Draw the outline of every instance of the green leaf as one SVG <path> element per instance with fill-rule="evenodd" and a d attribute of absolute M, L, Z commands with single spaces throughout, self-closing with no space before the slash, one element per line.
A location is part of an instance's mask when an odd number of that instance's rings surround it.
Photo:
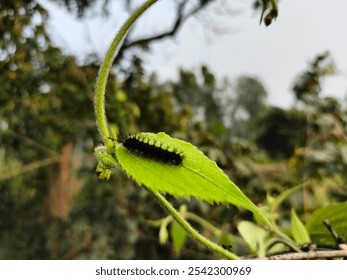
<path fill-rule="evenodd" d="M 182 228 L 177 222 L 173 221 L 171 227 L 171 236 L 174 248 L 175 248 L 176 255 L 179 256 L 180 254 L 181 249 L 183 246 L 185 242 L 187 235 L 186 231 L 182 229 Z"/>
<path fill-rule="evenodd" d="M 268 195 L 268 201 L 270 208 L 271 212 L 275 211 L 279 205 L 293 193 L 301 188 L 302 188 L 303 184 L 296 186 L 289 189 L 283 192 L 278 196 L 272 200 Z"/>
<path fill-rule="evenodd" d="M 168 239 L 169 235 L 167 228 L 168 224 L 171 220 L 172 219 L 164 219 L 160 227 L 159 234 L 159 241 L 161 245 L 167 244 L 166 243 Z"/>
<path fill-rule="evenodd" d="M 303 244 L 308 243 L 310 242 L 310 238 L 308 233 L 304 225 L 299 218 L 296 213 L 294 209 L 292 209 L 291 212 L 291 232 L 294 239 L 298 244 Z"/>
<path fill-rule="evenodd" d="M 323 224 L 323 220 L 327 219 L 337 234 L 347 237 L 347 201 L 342 203 L 336 203 L 317 209 L 309 218 L 306 224 L 306 227 L 310 235 L 313 242 L 331 244 L 335 244 L 336 242 L 327 229 Z"/>
<path fill-rule="evenodd" d="M 264 256 L 265 254 L 265 248 L 266 246 L 265 241 L 268 236 L 268 233 L 262 228 L 251 222 L 247 221 L 241 221 L 238 226 L 238 231 L 249 246 L 252 252 L 257 253 L 258 256 Z"/>
<path fill-rule="evenodd" d="M 199 200 L 204 200 L 212 204 L 215 203 L 232 204 L 249 210 L 260 217 L 263 223 L 271 227 L 271 223 L 264 212 L 249 200 L 234 183 L 230 181 L 220 168 L 193 145 L 187 142 L 173 138 L 162 132 L 157 134 L 149 133 L 140 133 L 136 135 L 148 142 L 178 153 L 184 158 L 180 165 L 174 165 L 151 159 L 129 151 L 121 144 L 117 145 L 116 150 L 116 157 L 118 162 L 125 172 L 137 182 L 140 186 L 143 185 L 155 192 L 159 192 L 177 197 L 181 196 L 187 198 L 193 196 Z"/>

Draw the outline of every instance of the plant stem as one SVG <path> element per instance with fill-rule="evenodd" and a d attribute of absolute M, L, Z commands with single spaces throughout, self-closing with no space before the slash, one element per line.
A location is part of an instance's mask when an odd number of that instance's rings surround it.
<path fill-rule="evenodd" d="M 221 230 L 214 226 L 210 223 L 205 220 L 199 216 L 195 214 L 190 212 L 188 212 L 184 213 L 184 219 L 190 219 L 198 223 L 205 228 L 211 232 L 216 236 L 218 236 L 223 233 L 222 232 Z"/>
<path fill-rule="evenodd" d="M 150 189 L 145 187 L 154 197 L 158 202 L 174 219 L 181 227 L 197 241 L 209 249 L 224 256 L 225 258 L 235 260 L 240 259 L 236 255 L 226 250 L 217 244 L 208 239 L 197 232 L 180 214 L 159 192 L 155 192 Z"/>
<path fill-rule="evenodd" d="M 272 231 L 279 237 L 282 238 L 283 241 L 294 250 L 297 252 L 300 252 L 301 251 L 297 244 L 290 238 L 285 234 L 278 229 L 274 230 L 276 231 Z"/>
<path fill-rule="evenodd" d="M 123 25 L 120 29 L 117 34 L 114 38 L 110 46 L 100 67 L 96 84 L 95 95 L 95 99 L 94 103 L 96 119 L 99 131 L 106 145 L 110 137 L 110 134 L 108 128 L 106 116 L 104 103 L 105 99 L 105 94 L 106 86 L 110 71 L 112 67 L 115 58 L 119 50 L 119 48 L 125 37 L 136 20 L 141 15 L 152 5 L 159 0 L 148 0 L 136 9 Z"/>
<path fill-rule="evenodd" d="M 288 236 L 280 230 L 276 224 L 276 223 L 273 218 L 273 216 L 269 219 L 271 219 L 271 225 L 272 225 L 269 229 L 269 230 L 280 238 L 283 242 L 289 246 L 294 250 L 297 252 L 299 252 L 301 251 L 296 242 L 295 242 Z M 279 201 L 278 205 L 280 203 Z M 276 206 L 278 206 L 277 204 Z"/>

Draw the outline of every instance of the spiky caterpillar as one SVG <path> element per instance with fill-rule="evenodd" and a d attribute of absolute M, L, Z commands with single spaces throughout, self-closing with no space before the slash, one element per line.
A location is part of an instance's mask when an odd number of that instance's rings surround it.
<path fill-rule="evenodd" d="M 181 165 L 183 160 L 183 156 L 175 150 L 171 150 L 159 141 L 154 141 L 145 137 L 137 135 L 133 135 L 119 141 L 123 144 L 127 151 L 139 155 L 143 157 L 162 162 L 167 164 L 176 165 L 176 166 Z"/>

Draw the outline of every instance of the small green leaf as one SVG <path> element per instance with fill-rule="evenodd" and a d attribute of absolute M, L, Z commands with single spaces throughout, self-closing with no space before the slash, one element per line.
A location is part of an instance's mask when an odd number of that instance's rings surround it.
<path fill-rule="evenodd" d="M 294 239 L 298 244 L 303 244 L 308 243 L 310 242 L 310 238 L 308 233 L 304 225 L 299 218 L 296 213 L 294 209 L 292 209 L 291 212 L 291 232 Z"/>
<path fill-rule="evenodd" d="M 265 241 L 268 236 L 268 233 L 262 228 L 251 222 L 247 221 L 241 221 L 238 226 L 238 231 L 249 246 L 252 252 L 257 253 L 258 256 L 264 256 L 265 254 Z"/>
<path fill-rule="evenodd" d="M 313 242 L 330 244 L 334 244 L 336 243 L 334 239 L 331 235 L 327 228 L 324 226 L 323 221 L 327 219 L 337 234 L 347 237 L 347 201 L 342 203 L 336 203 L 317 209 L 309 218 L 306 224 L 306 227 L 310 235 Z"/>
<path fill-rule="evenodd" d="M 187 234 L 177 222 L 173 221 L 171 227 L 171 236 L 174 248 L 177 256 L 179 256 L 182 248 L 185 242 L 187 235 Z"/>
<path fill-rule="evenodd" d="M 106 152 L 106 148 L 102 146 L 95 148 L 95 154 L 97 158 L 98 162 L 98 164 L 96 168 L 96 172 L 99 179 L 105 181 L 109 180 L 109 179 L 111 175 L 111 169 L 116 167 L 117 163 L 111 155 Z"/>
<path fill-rule="evenodd" d="M 268 201 L 270 208 L 271 212 L 275 211 L 279 205 L 293 193 L 303 187 L 302 183 L 301 185 L 296 186 L 289 189 L 281 193 L 280 195 L 273 199 L 269 197 L 268 196 Z"/>
<path fill-rule="evenodd" d="M 125 172 L 137 182 L 140 186 L 143 185 L 155 192 L 167 193 L 177 197 L 179 196 L 187 198 L 193 196 L 200 200 L 204 200 L 212 204 L 215 203 L 232 204 L 246 209 L 259 216 L 264 224 L 271 227 L 272 225 L 265 213 L 249 200 L 234 183 L 230 181 L 220 168 L 193 145 L 187 142 L 173 138 L 162 132 L 157 134 L 149 133 L 139 133 L 138 136 L 150 143 L 154 143 L 159 146 L 171 151 L 175 151 L 183 157 L 183 162 L 179 165 L 173 165 L 168 163 L 164 163 L 129 151 L 120 143 L 116 149 L 116 157 L 118 162 Z"/>
<path fill-rule="evenodd" d="M 159 241 L 161 245 L 167 244 L 166 243 L 167 241 L 169 236 L 167 228 L 168 222 L 169 224 L 169 220 L 167 219 L 165 219 L 162 223 L 160 227 L 159 234 Z"/>

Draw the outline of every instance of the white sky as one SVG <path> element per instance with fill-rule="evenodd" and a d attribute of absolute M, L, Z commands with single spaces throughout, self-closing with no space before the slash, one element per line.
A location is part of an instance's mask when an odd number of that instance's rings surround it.
<path fill-rule="evenodd" d="M 294 80 L 301 71 L 305 70 L 308 64 L 316 55 L 326 51 L 330 52 L 337 67 L 338 74 L 325 80 L 323 91 L 324 95 L 333 95 L 343 102 L 347 91 L 347 1 L 341 0 L 282 0 L 279 4 L 279 18 L 269 27 L 259 26 L 259 14 L 250 9 L 253 0 L 218 0 L 220 6 L 229 7 L 239 12 L 222 16 L 221 10 L 217 15 L 216 7 L 211 7 L 212 13 L 205 12 L 196 19 L 189 20 L 174 39 L 169 39 L 153 44 L 152 52 L 144 56 L 146 60 L 145 67 L 148 71 L 154 71 L 158 73 L 160 79 L 176 79 L 179 67 L 192 70 L 199 69 L 202 64 L 208 65 L 220 80 L 225 76 L 232 80 L 241 75 L 255 75 L 261 79 L 269 93 L 269 103 L 287 108 L 294 103 L 291 88 Z M 50 30 L 57 45 L 64 48 L 69 53 L 84 56 L 92 52 L 96 52 L 102 57 L 116 31 L 125 20 L 127 15 L 123 12 L 116 12 L 105 21 L 90 12 L 90 16 L 79 21 L 64 9 L 44 0 L 40 0 L 49 11 L 51 18 L 49 24 Z M 150 9 L 139 21 L 135 31 L 139 35 L 162 30 L 167 27 L 172 17 L 170 13 L 172 0 L 162 0 Z M 209 31 L 216 26 L 227 30 L 221 35 L 214 35 Z M 119 7 L 114 0 L 111 10 L 119 11 Z"/>

